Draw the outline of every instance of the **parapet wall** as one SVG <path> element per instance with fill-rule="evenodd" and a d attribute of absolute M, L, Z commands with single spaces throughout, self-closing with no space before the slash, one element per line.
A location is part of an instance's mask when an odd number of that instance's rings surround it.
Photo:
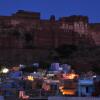
<path fill-rule="evenodd" d="M 61 97 L 57 96 L 59 97 L 49 97 L 48 100 L 100 100 L 100 97 Z"/>

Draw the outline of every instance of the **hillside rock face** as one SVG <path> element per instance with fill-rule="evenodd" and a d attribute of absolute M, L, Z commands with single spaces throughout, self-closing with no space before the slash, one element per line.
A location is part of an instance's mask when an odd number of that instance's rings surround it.
<path fill-rule="evenodd" d="M 89 25 L 89 29 L 94 41 L 97 46 L 100 46 L 100 23 L 93 23 Z"/>
<path fill-rule="evenodd" d="M 20 10 L 19 11 L 14 14 L 13 14 L 10 16 L 0 16 L 0 59 L 0 63 L 3 64 L 13 64 L 26 63 L 28 64 L 33 62 L 35 58 L 36 59 L 38 60 L 41 59 L 45 59 L 47 58 L 50 51 L 51 50 L 65 44 L 68 45 L 76 45 L 76 46 L 80 45 L 84 45 L 91 46 L 100 45 L 99 36 L 99 30 L 97 35 L 96 31 L 97 33 L 97 29 L 93 27 L 99 27 L 97 26 L 99 25 L 95 26 L 94 24 L 90 24 L 88 21 L 88 18 L 85 16 L 76 16 L 62 17 L 58 20 L 55 19 L 55 16 L 51 16 L 48 20 L 40 18 L 40 13 L 36 12 L 31 12 Z"/>

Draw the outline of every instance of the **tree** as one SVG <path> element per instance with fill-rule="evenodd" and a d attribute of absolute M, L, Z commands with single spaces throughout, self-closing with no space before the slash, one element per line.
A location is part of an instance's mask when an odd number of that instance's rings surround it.
<path fill-rule="evenodd" d="M 25 33 L 25 38 L 26 42 L 28 42 L 32 41 L 32 38 L 31 34 L 27 33 Z"/>
<path fill-rule="evenodd" d="M 96 65 L 92 67 L 92 71 L 96 73 L 96 74 L 100 74 L 100 66 Z"/>
<path fill-rule="evenodd" d="M 37 71 L 37 68 L 33 67 L 26 67 L 22 69 L 21 70 L 21 71 L 26 72 L 33 73 L 31 72 Z"/>
<path fill-rule="evenodd" d="M 65 58 L 69 57 L 69 56 L 77 50 L 77 47 L 74 45 L 69 45 L 63 44 L 65 45 L 62 45 L 55 49 L 57 53 L 58 53 L 60 57 Z"/>
<path fill-rule="evenodd" d="M 50 64 L 49 63 L 44 61 L 40 61 L 40 68 L 43 69 L 49 69 Z"/>

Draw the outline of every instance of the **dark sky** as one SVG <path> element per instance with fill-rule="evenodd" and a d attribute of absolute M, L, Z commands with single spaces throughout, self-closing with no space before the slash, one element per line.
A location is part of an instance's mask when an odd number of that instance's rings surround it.
<path fill-rule="evenodd" d="M 30 11 L 41 12 L 41 17 L 44 18 L 48 18 L 51 16 L 49 15 L 54 15 L 58 18 L 62 16 L 79 15 L 87 15 L 89 18 L 91 23 L 92 22 L 100 22 L 100 0 L 0 0 L 0 15 L 10 15 L 10 14 L 15 12 L 17 10 L 22 10 L 20 9 Z"/>

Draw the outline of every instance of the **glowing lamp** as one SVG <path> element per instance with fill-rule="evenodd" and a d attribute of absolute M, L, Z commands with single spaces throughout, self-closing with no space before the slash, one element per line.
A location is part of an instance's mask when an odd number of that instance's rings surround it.
<path fill-rule="evenodd" d="M 93 78 L 96 78 L 98 76 L 94 75 Z"/>
<path fill-rule="evenodd" d="M 33 76 L 29 76 L 27 77 L 29 81 L 34 81 L 34 80 Z"/>
<path fill-rule="evenodd" d="M 69 74 L 63 74 L 63 77 L 66 79 L 76 79 L 74 78 L 79 76 L 73 73 Z"/>
<path fill-rule="evenodd" d="M 77 91 L 73 90 L 67 90 L 69 89 L 61 91 L 63 95 L 75 95 L 75 92 Z"/>
<path fill-rule="evenodd" d="M 6 73 L 5 74 L 9 72 L 9 69 L 8 68 L 4 68 L 3 70 L 2 68 L 2 73 Z"/>

